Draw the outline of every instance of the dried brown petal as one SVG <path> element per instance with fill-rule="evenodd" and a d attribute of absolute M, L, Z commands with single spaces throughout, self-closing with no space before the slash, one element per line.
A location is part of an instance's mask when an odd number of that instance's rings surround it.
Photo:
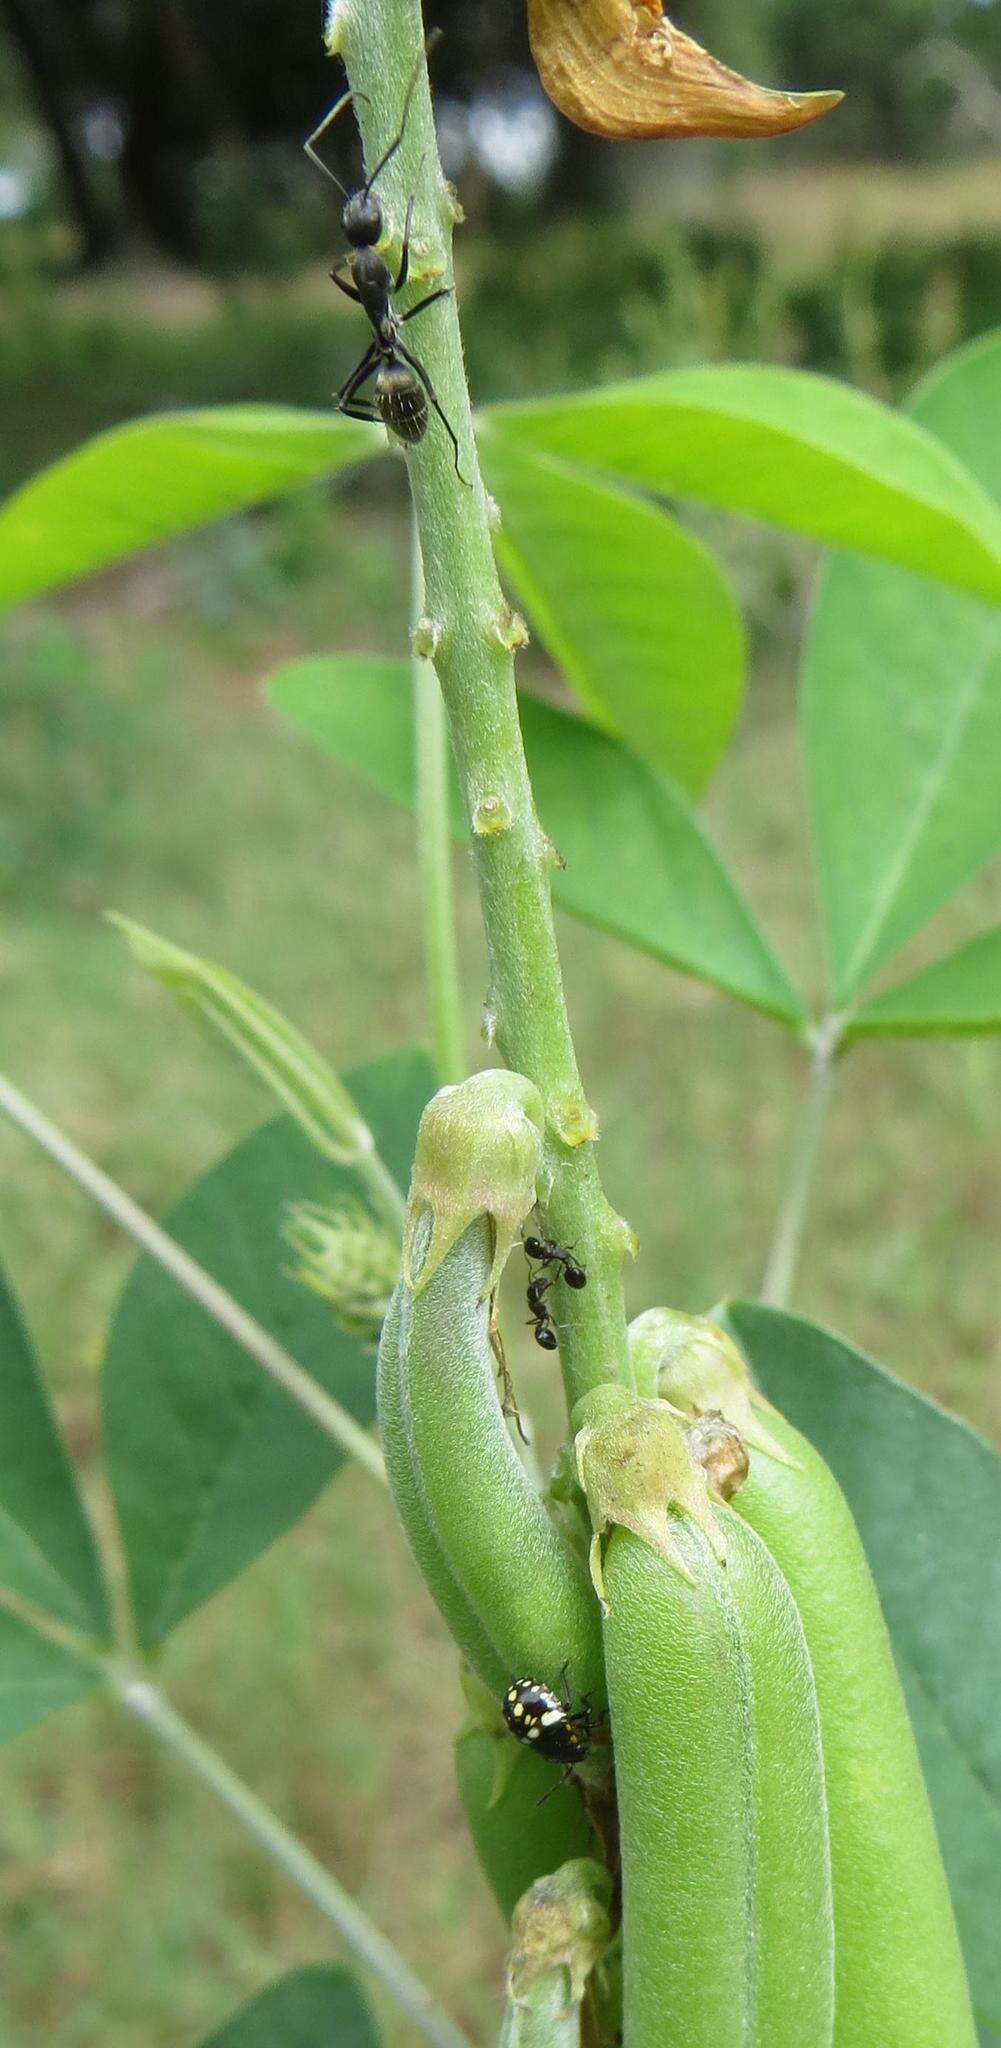
<path fill-rule="evenodd" d="M 726 67 L 670 22 L 657 0 L 528 0 L 528 25 L 533 54 L 542 85 L 558 110 L 583 130 L 608 137 L 707 136 L 741 138 L 779 134 L 802 127 L 834 108 L 844 96 L 839 92 L 793 93 L 759 87 Z"/>

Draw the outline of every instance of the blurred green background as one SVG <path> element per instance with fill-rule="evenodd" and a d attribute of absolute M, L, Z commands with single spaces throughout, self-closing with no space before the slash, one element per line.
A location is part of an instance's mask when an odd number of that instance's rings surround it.
<path fill-rule="evenodd" d="M 260 687 L 280 659 L 328 647 L 402 649 L 408 604 L 403 479 L 390 467 L 334 494 L 318 490 L 165 551 L 0 625 L 0 1064 L 155 1214 L 265 1109 L 260 1096 L 133 971 L 101 913 L 112 905 L 245 975 L 342 1064 L 424 1034 L 411 824 L 276 723 Z M 895 398 L 941 353 L 1001 319 L 1001 1 L 904 0 L 691 5 L 682 24 L 763 81 L 848 88 L 846 108 L 814 132 L 756 146 L 615 147 L 571 135 L 533 92 L 520 16 L 453 0 L 438 75 L 443 130 L 469 219 L 457 256 L 471 380 L 477 398 L 566 387 L 683 361 L 745 357 L 810 366 Z M 0 69 L 0 480 L 4 489 L 101 426 L 151 408 L 241 398 L 323 405 L 359 351 L 358 321 L 324 276 L 340 243 L 327 194 L 299 160 L 298 141 L 334 90 L 312 11 L 242 3 L 207 21 L 193 5 L 4 0 Z M 381 1498 L 352 1472 L 242 1581 L 178 1633 L 163 1675 L 180 1704 L 358 1895 L 474 2034 L 490 2032 L 501 1965 L 501 1932 L 463 1840 L 448 1753 L 459 1710 L 451 1655 Z M 326 1929 L 207 1800 L 105 1707 L 91 1707 L 4 1751 L 0 1813 L 0 2038 L 7 2048 L 185 2048 L 281 1967 L 329 1952 Z M 997 1283 L 999 1046 L 868 1044 L 853 1053 L 835 1094 L 796 1301 L 998 1437 L 1001 1425 Z M 804 1062 L 773 1027 L 566 920 L 559 931 L 584 1074 L 603 1118 L 605 1179 L 643 1240 L 630 1298 L 699 1308 L 760 1281 Z M 809 547 L 705 516 L 698 526 L 723 555 L 749 617 L 753 667 L 742 730 L 706 806 L 709 826 L 787 962 L 819 987 L 812 884 L 794 722 L 796 660 L 816 559 Z M 95 1382 L 107 1317 L 130 1257 L 109 1226 L 15 1135 L 0 1128 L 0 1238 L 103 1524 Z M 478 913 L 465 861 L 457 866 L 471 1057 L 485 979 Z M 996 871 L 924 935 L 930 956 L 999 914 Z M 519 1347 L 520 1384 L 550 1431 L 557 1415 L 544 1361 Z M 528 654 L 524 679 L 559 689 L 540 656 Z M 392 2043 L 410 2039 L 382 2007 Z"/>

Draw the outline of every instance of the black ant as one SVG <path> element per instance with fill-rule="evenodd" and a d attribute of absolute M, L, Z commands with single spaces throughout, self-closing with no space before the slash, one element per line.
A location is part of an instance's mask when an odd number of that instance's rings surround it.
<path fill-rule="evenodd" d="M 543 1348 L 551 1351 L 557 1348 L 558 1341 L 556 1327 L 544 1299 L 560 1273 L 568 1286 L 578 1290 L 586 1285 L 586 1272 L 573 1258 L 571 1251 L 550 1240 L 529 1236 L 522 1241 L 528 1258 L 538 1261 L 543 1269 L 530 1277 L 527 1292 L 527 1300 L 533 1322 L 535 1341 Z M 544 1268 L 556 1266 L 557 1272 L 546 1272 Z"/>
<path fill-rule="evenodd" d="M 383 153 L 363 187 L 349 195 L 314 147 L 351 100 L 368 97 L 351 89 L 339 99 L 303 145 L 308 156 L 345 197 L 341 223 L 352 251 L 346 260 L 350 278 L 342 276 L 343 260 L 329 273 L 336 286 L 367 313 L 375 338 L 336 396 L 337 408 L 350 418 L 381 423 L 407 444 L 419 443 L 427 430 L 429 401 L 443 424 L 453 445 L 456 473 L 463 484 L 457 437 L 442 408 L 427 372 L 419 358 L 408 350 L 401 337 L 401 326 L 450 293 L 450 287 L 436 288 L 399 316 L 390 302 L 407 282 L 410 253 L 410 233 L 416 194 L 412 193 L 407 203 L 400 264 L 395 280 L 375 246 L 383 234 L 383 211 L 373 185 L 402 143 L 422 60 L 440 38 L 440 31 L 432 31 L 415 65 L 406 90 L 399 131 Z M 359 390 L 375 372 L 375 398 L 359 398 Z"/>
<path fill-rule="evenodd" d="M 583 1289 L 587 1283 L 586 1271 L 573 1259 L 571 1250 L 560 1246 L 555 1241 L 529 1236 L 523 1240 L 524 1249 L 528 1257 L 545 1265 L 556 1265 L 562 1268 L 562 1275 L 567 1285 L 574 1289 Z"/>
<path fill-rule="evenodd" d="M 534 1325 L 533 1333 L 537 1344 L 542 1348 L 551 1351 L 557 1349 L 558 1341 L 556 1329 L 543 1298 L 545 1294 L 553 1284 L 553 1276 L 538 1274 L 530 1279 L 527 1291 L 527 1299 Z"/>

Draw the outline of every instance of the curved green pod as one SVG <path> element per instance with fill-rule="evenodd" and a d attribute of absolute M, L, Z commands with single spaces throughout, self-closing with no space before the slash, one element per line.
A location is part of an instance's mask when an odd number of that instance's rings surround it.
<path fill-rule="evenodd" d="M 767 1410 L 767 1427 L 790 1464 L 753 1448 L 748 1478 L 733 1507 L 767 1544 L 793 1591 L 809 1647 L 821 1716 L 833 1878 L 836 1940 L 836 2048 L 976 2048 L 977 2037 L 949 1894 L 917 1752 L 876 1590 L 852 1515 L 834 1476 L 814 1448 L 778 1412 Z"/>
<path fill-rule="evenodd" d="M 767 1549 L 728 1509 L 718 1510 L 729 1561 L 721 1566 L 701 1531 L 681 1518 L 675 1532 L 688 1578 L 623 1528 L 612 1531 L 603 1569 L 610 1610 L 605 1623 L 605 1645 L 619 1804 L 622 1859 L 625 2040 L 634 2048 L 831 2048 L 834 2020 L 834 1936 L 819 1720 L 807 1648 L 792 1596 Z"/>
<path fill-rule="evenodd" d="M 378 1422 L 389 1482 L 404 1531 L 421 1574 L 459 1649 L 499 1700 L 511 1674 L 455 1576 L 437 1538 L 411 1457 L 402 1390 L 402 1281 L 392 1297 L 380 1339 L 377 1373 Z"/>
<path fill-rule="evenodd" d="M 499 1738 L 511 1753 L 510 1769 L 498 1796 L 494 1797 L 498 1738 L 484 1729 L 470 1727 L 461 1732 L 455 1743 L 455 1766 L 460 1799 L 480 1866 L 506 1922 L 510 1921 L 516 1903 L 531 1885 L 569 1860 L 596 1855 L 595 1839 L 578 1794 L 569 1785 L 559 1783 L 559 1766 L 546 1763 L 526 1748 L 516 1749 L 508 1736 Z"/>
<path fill-rule="evenodd" d="M 513 1445 L 497 1397 L 497 1361 L 490 1343 L 488 1292 L 492 1259 L 491 1227 L 484 1216 L 468 1226 L 426 1283 L 400 1292 L 399 1401 L 410 1457 L 410 1471 L 439 1551 L 504 1668 L 506 1680 L 524 1674 L 567 1689 L 574 1700 L 587 1693 L 597 1708 L 605 1697 L 599 1609 L 584 1565 L 561 1532 L 529 1479 Z M 466 1655 L 488 1683 L 495 1683 L 495 1659 L 470 1646 Z"/>

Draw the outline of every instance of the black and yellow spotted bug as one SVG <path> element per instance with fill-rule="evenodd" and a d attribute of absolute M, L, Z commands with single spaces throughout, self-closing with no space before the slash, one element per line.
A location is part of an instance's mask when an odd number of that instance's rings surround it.
<path fill-rule="evenodd" d="M 556 1692 L 534 1679 L 523 1677 L 512 1682 L 504 1697 L 503 1712 L 508 1728 L 517 1739 L 529 1745 L 545 1760 L 564 1764 L 570 1768 L 582 1761 L 589 1750 L 592 1720 L 589 1702 L 585 1698 L 577 1712 L 571 1712 Z"/>

